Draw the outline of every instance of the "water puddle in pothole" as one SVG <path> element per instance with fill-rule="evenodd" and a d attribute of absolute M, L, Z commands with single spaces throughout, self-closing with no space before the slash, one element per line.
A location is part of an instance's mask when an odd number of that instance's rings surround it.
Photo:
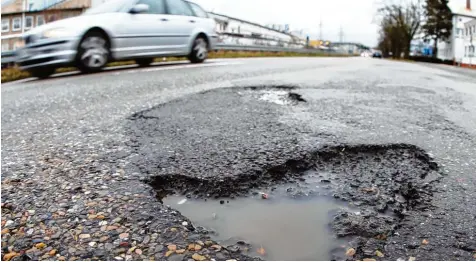
<path fill-rule="evenodd" d="M 332 232 L 329 223 L 336 212 L 341 209 L 350 209 L 342 202 L 337 201 L 331 197 L 319 195 L 319 185 L 313 185 L 312 196 L 305 191 L 300 191 L 295 184 L 277 186 L 269 195 L 267 199 L 263 199 L 261 194 L 233 199 L 188 199 L 183 196 L 171 195 L 163 199 L 164 203 L 179 211 L 197 226 L 202 226 L 216 233 L 215 239 L 223 246 L 236 244 L 237 240 L 242 240 L 252 245 L 247 254 L 253 257 L 258 256 L 266 260 L 331 260 L 331 250 L 345 246 L 346 242 L 344 239 L 337 239 Z M 294 189 L 304 194 L 290 194 Z"/>

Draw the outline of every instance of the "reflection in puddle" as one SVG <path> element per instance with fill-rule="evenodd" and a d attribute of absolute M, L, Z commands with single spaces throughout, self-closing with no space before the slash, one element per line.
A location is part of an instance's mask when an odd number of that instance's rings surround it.
<path fill-rule="evenodd" d="M 169 196 L 162 201 L 166 204 L 179 211 L 197 225 L 203 226 L 214 231 L 219 235 L 215 238 L 224 246 L 236 243 L 236 240 L 244 240 L 251 244 L 254 248 L 247 253 L 251 256 L 260 256 L 257 251 L 262 246 L 267 254 L 261 257 L 267 260 L 331 260 L 330 250 L 344 244 L 344 240 L 337 240 L 333 235 L 329 227 L 330 220 L 335 211 L 345 207 L 329 197 L 316 196 L 310 197 L 291 198 L 283 192 L 290 191 L 283 187 L 278 187 L 275 191 L 271 192 L 268 199 L 263 199 L 260 194 L 250 197 L 224 200 L 222 205 L 219 200 L 204 200 L 188 199 L 184 202 L 184 196 Z M 231 239 L 235 242 L 225 241 Z"/>

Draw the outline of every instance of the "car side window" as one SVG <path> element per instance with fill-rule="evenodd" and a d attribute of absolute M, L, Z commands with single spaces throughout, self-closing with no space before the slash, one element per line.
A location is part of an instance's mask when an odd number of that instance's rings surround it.
<path fill-rule="evenodd" d="M 188 2 L 193 11 L 197 17 L 208 18 L 208 15 L 206 11 L 204 11 L 201 7 L 196 4 L 189 2 Z"/>
<path fill-rule="evenodd" d="M 172 15 L 178 15 L 189 16 L 193 16 L 193 13 L 190 7 L 187 3 L 182 0 L 167 0 L 168 13 Z"/>
<path fill-rule="evenodd" d="M 145 4 L 149 6 L 149 10 L 145 13 L 150 14 L 166 14 L 164 0 L 140 0 L 136 3 L 139 4 Z"/>

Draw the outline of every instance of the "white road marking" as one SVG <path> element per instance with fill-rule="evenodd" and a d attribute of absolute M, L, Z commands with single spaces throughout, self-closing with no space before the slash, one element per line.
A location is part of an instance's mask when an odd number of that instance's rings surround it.
<path fill-rule="evenodd" d="M 132 69 L 134 70 L 122 71 L 114 72 L 114 75 L 127 74 L 131 73 L 159 71 L 180 69 L 189 68 L 195 68 L 206 67 L 219 66 L 234 65 L 243 64 L 243 61 L 231 61 L 228 59 L 213 59 L 201 64 L 192 64 L 188 61 L 181 61 L 159 62 L 154 63 L 151 65 L 156 67 L 149 68 L 141 68 L 136 64 L 104 68 L 103 72 L 125 69 Z M 33 77 L 29 77 L 31 78 L 22 79 L 5 83 L 2 83 L 2 85 L 8 86 L 17 84 L 26 83 L 37 79 Z M 77 75 L 81 75 L 80 71 L 74 71 L 68 72 L 59 73 L 52 75 L 49 79 L 53 79 L 57 77 Z"/>

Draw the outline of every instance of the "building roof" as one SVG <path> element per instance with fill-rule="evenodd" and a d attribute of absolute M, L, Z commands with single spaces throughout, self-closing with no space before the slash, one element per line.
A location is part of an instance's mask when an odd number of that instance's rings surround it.
<path fill-rule="evenodd" d="M 461 2 L 455 1 L 450 1 L 450 3 L 448 5 L 453 14 L 453 15 L 457 15 L 476 18 L 476 6 L 472 6 L 472 9 L 471 6 L 471 2 L 475 2 L 470 0 L 469 0 L 470 2 L 469 10 L 465 5 L 461 5 Z"/>

